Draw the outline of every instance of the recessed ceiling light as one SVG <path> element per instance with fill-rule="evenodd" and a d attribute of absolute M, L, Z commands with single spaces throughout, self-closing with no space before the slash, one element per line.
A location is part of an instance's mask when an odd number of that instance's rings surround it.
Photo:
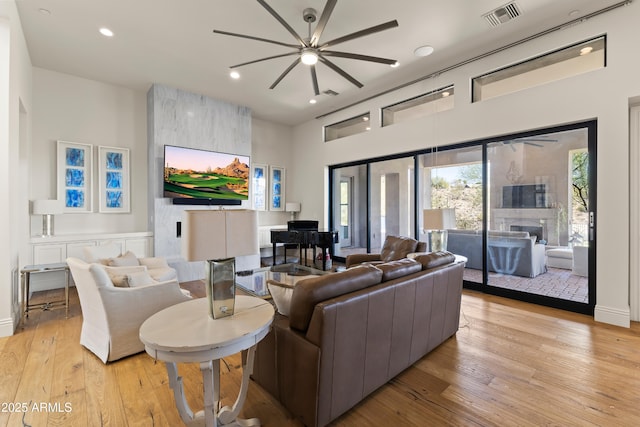
<path fill-rule="evenodd" d="M 51 13 L 52 12 L 48 9 L 44 8 L 40 8 L 38 9 L 39 13 L 40 13 L 44 15 L 50 15 Z"/>
<path fill-rule="evenodd" d="M 580 13 L 580 11 L 578 10 L 573 10 L 567 15 L 570 17 L 575 17 L 579 15 Z"/>
<path fill-rule="evenodd" d="M 414 50 L 414 55 L 420 57 L 424 57 L 428 56 L 434 52 L 434 48 L 433 47 L 428 45 L 424 45 L 419 47 Z"/>
<path fill-rule="evenodd" d="M 369 121 L 369 117 L 365 116 L 364 117 L 363 115 L 362 120 L 366 122 L 367 121 Z"/>
<path fill-rule="evenodd" d="M 369 127 L 364 128 L 367 130 L 365 131 L 368 131 L 372 129 Z"/>
<path fill-rule="evenodd" d="M 103 27 L 99 29 L 99 31 L 103 36 L 108 37 L 113 37 L 114 35 L 113 31 L 108 28 L 104 27 Z"/>
<path fill-rule="evenodd" d="M 395 68 L 399 66 L 401 64 L 397 61 L 394 63 L 389 65 L 393 68 Z"/>
<path fill-rule="evenodd" d="M 446 91 L 444 92 L 442 92 L 442 97 L 446 97 L 450 96 L 450 92 Z"/>
<path fill-rule="evenodd" d="M 311 104 L 316 104 L 317 100 L 315 99 L 310 99 L 309 102 Z"/>
<path fill-rule="evenodd" d="M 238 71 L 234 70 L 232 70 L 229 75 L 230 75 L 231 78 L 235 79 L 239 79 L 240 77 L 240 73 Z"/>
<path fill-rule="evenodd" d="M 580 51 L 580 55 L 583 56 L 588 54 L 592 52 L 594 47 L 588 46 L 583 48 Z"/>

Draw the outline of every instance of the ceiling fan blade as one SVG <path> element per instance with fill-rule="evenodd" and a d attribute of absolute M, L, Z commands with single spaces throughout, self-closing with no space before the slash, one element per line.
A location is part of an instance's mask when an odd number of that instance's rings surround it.
<path fill-rule="evenodd" d="M 235 33 L 219 30 L 214 29 L 213 32 L 216 33 L 231 36 L 244 38 L 275 44 L 292 48 L 297 49 L 301 48 L 297 45 L 291 44 L 263 38 Z"/>
<path fill-rule="evenodd" d="M 299 55 L 299 53 L 297 52 L 292 52 L 288 53 L 282 54 L 263 58 L 231 66 L 230 69 L 236 68 L 255 63 L 277 58 L 294 55 Z"/>
<path fill-rule="evenodd" d="M 394 28 L 398 26 L 397 20 L 393 20 L 388 22 L 364 29 L 338 38 L 325 43 L 318 48 L 322 50 L 334 45 L 358 38 L 389 29 Z"/>
<path fill-rule="evenodd" d="M 300 58 L 298 58 L 282 73 L 270 87 L 269 89 L 274 89 L 280 82 L 294 67 L 300 63 Z"/>
<path fill-rule="evenodd" d="M 344 78 L 359 88 L 363 88 L 363 84 L 361 83 L 343 70 L 339 67 L 331 62 L 327 59 L 319 55 L 319 59 L 326 65 L 339 74 Z"/>
<path fill-rule="evenodd" d="M 312 82 L 314 90 L 315 95 L 317 96 L 320 94 L 315 66 L 316 65 L 312 65 L 310 66 Z"/>
<path fill-rule="evenodd" d="M 337 0 L 328 0 L 323 10 L 320 18 L 312 36 L 310 42 L 310 46 L 317 46 L 320 38 L 337 2 Z"/>
<path fill-rule="evenodd" d="M 395 64 L 397 61 L 393 59 L 390 59 L 365 55 L 349 53 L 345 52 L 329 51 L 322 51 L 322 55 L 327 56 L 341 57 L 344 58 L 359 60 L 374 62 L 390 65 Z"/>
<path fill-rule="evenodd" d="M 263 0 L 257 0 L 267 11 L 287 29 L 300 44 L 303 48 L 307 46 L 304 40 L 300 36 L 282 17 Z"/>

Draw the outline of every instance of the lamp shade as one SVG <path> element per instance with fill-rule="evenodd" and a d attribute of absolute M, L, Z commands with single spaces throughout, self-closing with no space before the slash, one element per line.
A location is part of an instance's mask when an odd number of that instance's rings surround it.
<path fill-rule="evenodd" d="M 437 230 L 452 229 L 456 227 L 455 212 L 455 208 L 444 208 L 440 209 L 425 209 L 423 213 L 423 228 L 427 230 Z"/>
<path fill-rule="evenodd" d="M 188 261 L 201 261 L 227 258 L 244 255 L 251 255 L 259 252 L 257 225 L 257 212 L 252 210 L 190 210 L 182 212 L 181 239 L 182 256 Z"/>
<path fill-rule="evenodd" d="M 298 202 L 287 202 L 285 206 L 285 210 L 288 212 L 300 212 L 301 208 L 301 204 Z"/>
<path fill-rule="evenodd" d="M 62 201 L 56 200 L 34 200 L 32 203 L 32 213 L 35 215 L 48 215 L 63 214 L 63 205 Z"/>

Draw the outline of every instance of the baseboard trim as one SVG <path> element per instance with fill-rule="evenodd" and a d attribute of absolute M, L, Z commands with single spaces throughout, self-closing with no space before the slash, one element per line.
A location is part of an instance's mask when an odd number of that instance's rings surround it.
<path fill-rule="evenodd" d="M 630 309 L 620 309 L 611 307 L 607 307 L 600 305 L 596 305 L 594 312 L 594 319 L 599 322 L 607 323 L 612 325 L 630 328 Z"/>
<path fill-rule="evenodd" d="M 14 335 L 15 330 L 17 325 L 13 318 L 5 318 L 4 319 L 0 319 L 0 337 L 6 337 Z"/>

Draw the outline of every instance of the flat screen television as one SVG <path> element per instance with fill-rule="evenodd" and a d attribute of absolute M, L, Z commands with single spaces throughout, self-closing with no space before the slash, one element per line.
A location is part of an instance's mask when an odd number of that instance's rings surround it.
<path fill-rule="evenodd" d="M 523 185 L 519 185 L 503 186 L 502 190 L 502 208 L 546 208 L 546 184 L 525 184 Z"/>
<path fill-rule="evenodd" d="M 187 204 L 238 205 L 249 198 L 250 168 L 250 160 L 249 156 L 207 150 L 165 145 L 164 152 L 163 195 L 167 198 L 172 198 L 174 204 Z"/>

